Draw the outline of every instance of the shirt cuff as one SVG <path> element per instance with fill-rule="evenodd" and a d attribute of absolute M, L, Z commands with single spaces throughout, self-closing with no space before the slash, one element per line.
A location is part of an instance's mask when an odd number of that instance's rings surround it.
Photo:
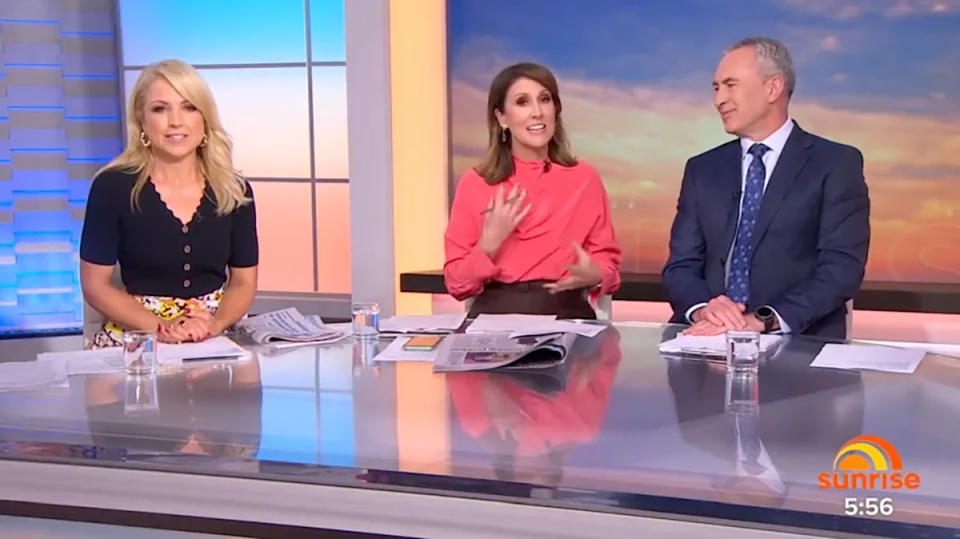
<path fill-rule="evenodd" d="M 693 324 L 692 315 L 695 311 L 703 307 L 707 306 L 707 302 L 703 302 L 694 305 L 687 310 L 685 314 L 685 318 L 689 324 Z"/>
<path fill-rule="evenodd" d="M 597 295 L 611 294 L 620 287 L 620 277 L 619 272 L 615 269 L 610 270 L 602 271 L 601 283 L 597 287 Z"/>
<path fill-rule="evenodd" d="M 483 284 L 497 276 L 500 272 L 500 268 L 492 261 L 490 257 L 477 246 L 474 246 L 466 259 L 468 262 L 467 267 L 469 267 L 473 278 Z"/>
<path fill-rule="evenodd" d="M 778 322 L 779 328 L 775 333 L 786 334 L 793 333 L 790 327 L 777 311 L 777 310 L 772 307 L 768 305 L 766 306 L 774 312 Z"/>

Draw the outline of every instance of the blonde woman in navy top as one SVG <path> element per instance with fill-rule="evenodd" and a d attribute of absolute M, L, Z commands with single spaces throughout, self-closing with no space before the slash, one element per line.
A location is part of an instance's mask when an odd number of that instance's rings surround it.
<path fill-rule="evenodd" d="M 89 194 L 80 248 L 80 277 L 85 300 L 107 319 L 93 340 L 93 347 L 119 346 L 124 329 L 157 330 L 160 340 L 167 342 L 197 341 L 219 334 L 245 315 L 252 303 L 257 283 L 258 247 L 253 193 L 248 182 L 233 168 L 231 141 L 221 125 L 213 97 L 206 84 L 193 67 L 179 60 L 167 60 L 145 67 L 132 91 L 127 118 L 128 139 L 125 151 L 97 173 Z M 118 262 L 125 290 L 111 285 L 112 271 Z"/>

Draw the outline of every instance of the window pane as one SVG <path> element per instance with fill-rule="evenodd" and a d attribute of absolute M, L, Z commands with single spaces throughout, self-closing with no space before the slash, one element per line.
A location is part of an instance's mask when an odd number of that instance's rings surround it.
<path fill-rule="evenodd" d="M 316 190 L 318 261 L 318 292 L 349 294 L 351 289 L 350 273 L 351 269 L 350 240 L 349 184 L 317 184 Z"/>
<path fill-rule="evenodd" d="M 311 51 L 312 61 L 345 61 L 344 5 L 344 0 L 310 0 Z"/>
<path fill-rule="evenodd" d="M 306 68 L 248 68 L 205 70 L 201 71 L 216 99 L 222 121 L 234 141 L 234 163 L 247 177 L 283 177 L 310 178 Z"/>
<path fill-rule="evenodd" d="M 304 10 L 303 2 L 298 0 L 273 0 L 269 2 L 250 0 L 150 0 L 119 0 L 124 65 L 144 65 L 166 58 L 176 58 L 196 64 L 291 62 L 306 62 Z"/>
<path fill-rule="evenodd" d="M 348 154 L 347 99 L 346 94 L 345 67 L 314 66 L 312 70 L 313 82 L 313 97 L 316 174 L 318 178 L 349 178 Z"/>
<path fill-rule="evenodd" d="M 313 277 L 310 187 L 308 183 L 289 183 L 255 182 L 253 186 L 257 207 L 257 224 L 260 248 L 258 289 L 267 291 L 313 292 Z"/>

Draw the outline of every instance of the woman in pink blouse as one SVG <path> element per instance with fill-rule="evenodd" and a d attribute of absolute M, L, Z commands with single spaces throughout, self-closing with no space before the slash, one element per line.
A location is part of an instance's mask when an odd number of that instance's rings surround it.
<path fill-rule="evenodd" d="M 554 314 L 561 318 L 596 318 L 591 304 L 599 295 L 613 293 L 620 284 L 619 268 L 621 255 L 612 227 L 607 194 L 596 169 L 572 156 L 561 119 L 561 104 L 556 79 L 547 68 L 530 62 L 507 67 L 494 78 L 489 93 L 487 109 L 489 148 L 481 163 L 460 177 L 445 236 L 445 282 L 448 291 L 458 300 L 475 297 L 468 316 L 484 313 Z"/>

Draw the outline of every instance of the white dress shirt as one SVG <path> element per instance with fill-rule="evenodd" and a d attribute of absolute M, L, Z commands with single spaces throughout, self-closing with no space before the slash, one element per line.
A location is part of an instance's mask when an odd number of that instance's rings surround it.
<path fill-rule="evenodd" d="M 741 169 L 741 184 L 740 207 L 742 212 L 743 195 L 746 189 L 746 178 L 748 169 L 754 158 L 747 150 L 756 143 L 761 143 L 770 148 L 761 158 L 765 167 L 764 192 L 768 184 L 777 162 L 794 127 L 793 119 L 788 117 L 783 125 L 763 140 L 755 141 L 746 137 L 740 138 L 742 156 Z M 736 231 L 729 250 L 724 274 L 729 278 L 729 261 L 732 257 L 732 253 L 736 240 Z M 688 309 L 685 315 L 688 321 L 692 323 L 691 317 L 694 311 L 707 305 L 707 303 L 699 303 Z M 782 333 L 790 333 L 790 328 L 774 309 Z M 739 212 L 738 214 L 738 228 L 739 226 Z"/>

